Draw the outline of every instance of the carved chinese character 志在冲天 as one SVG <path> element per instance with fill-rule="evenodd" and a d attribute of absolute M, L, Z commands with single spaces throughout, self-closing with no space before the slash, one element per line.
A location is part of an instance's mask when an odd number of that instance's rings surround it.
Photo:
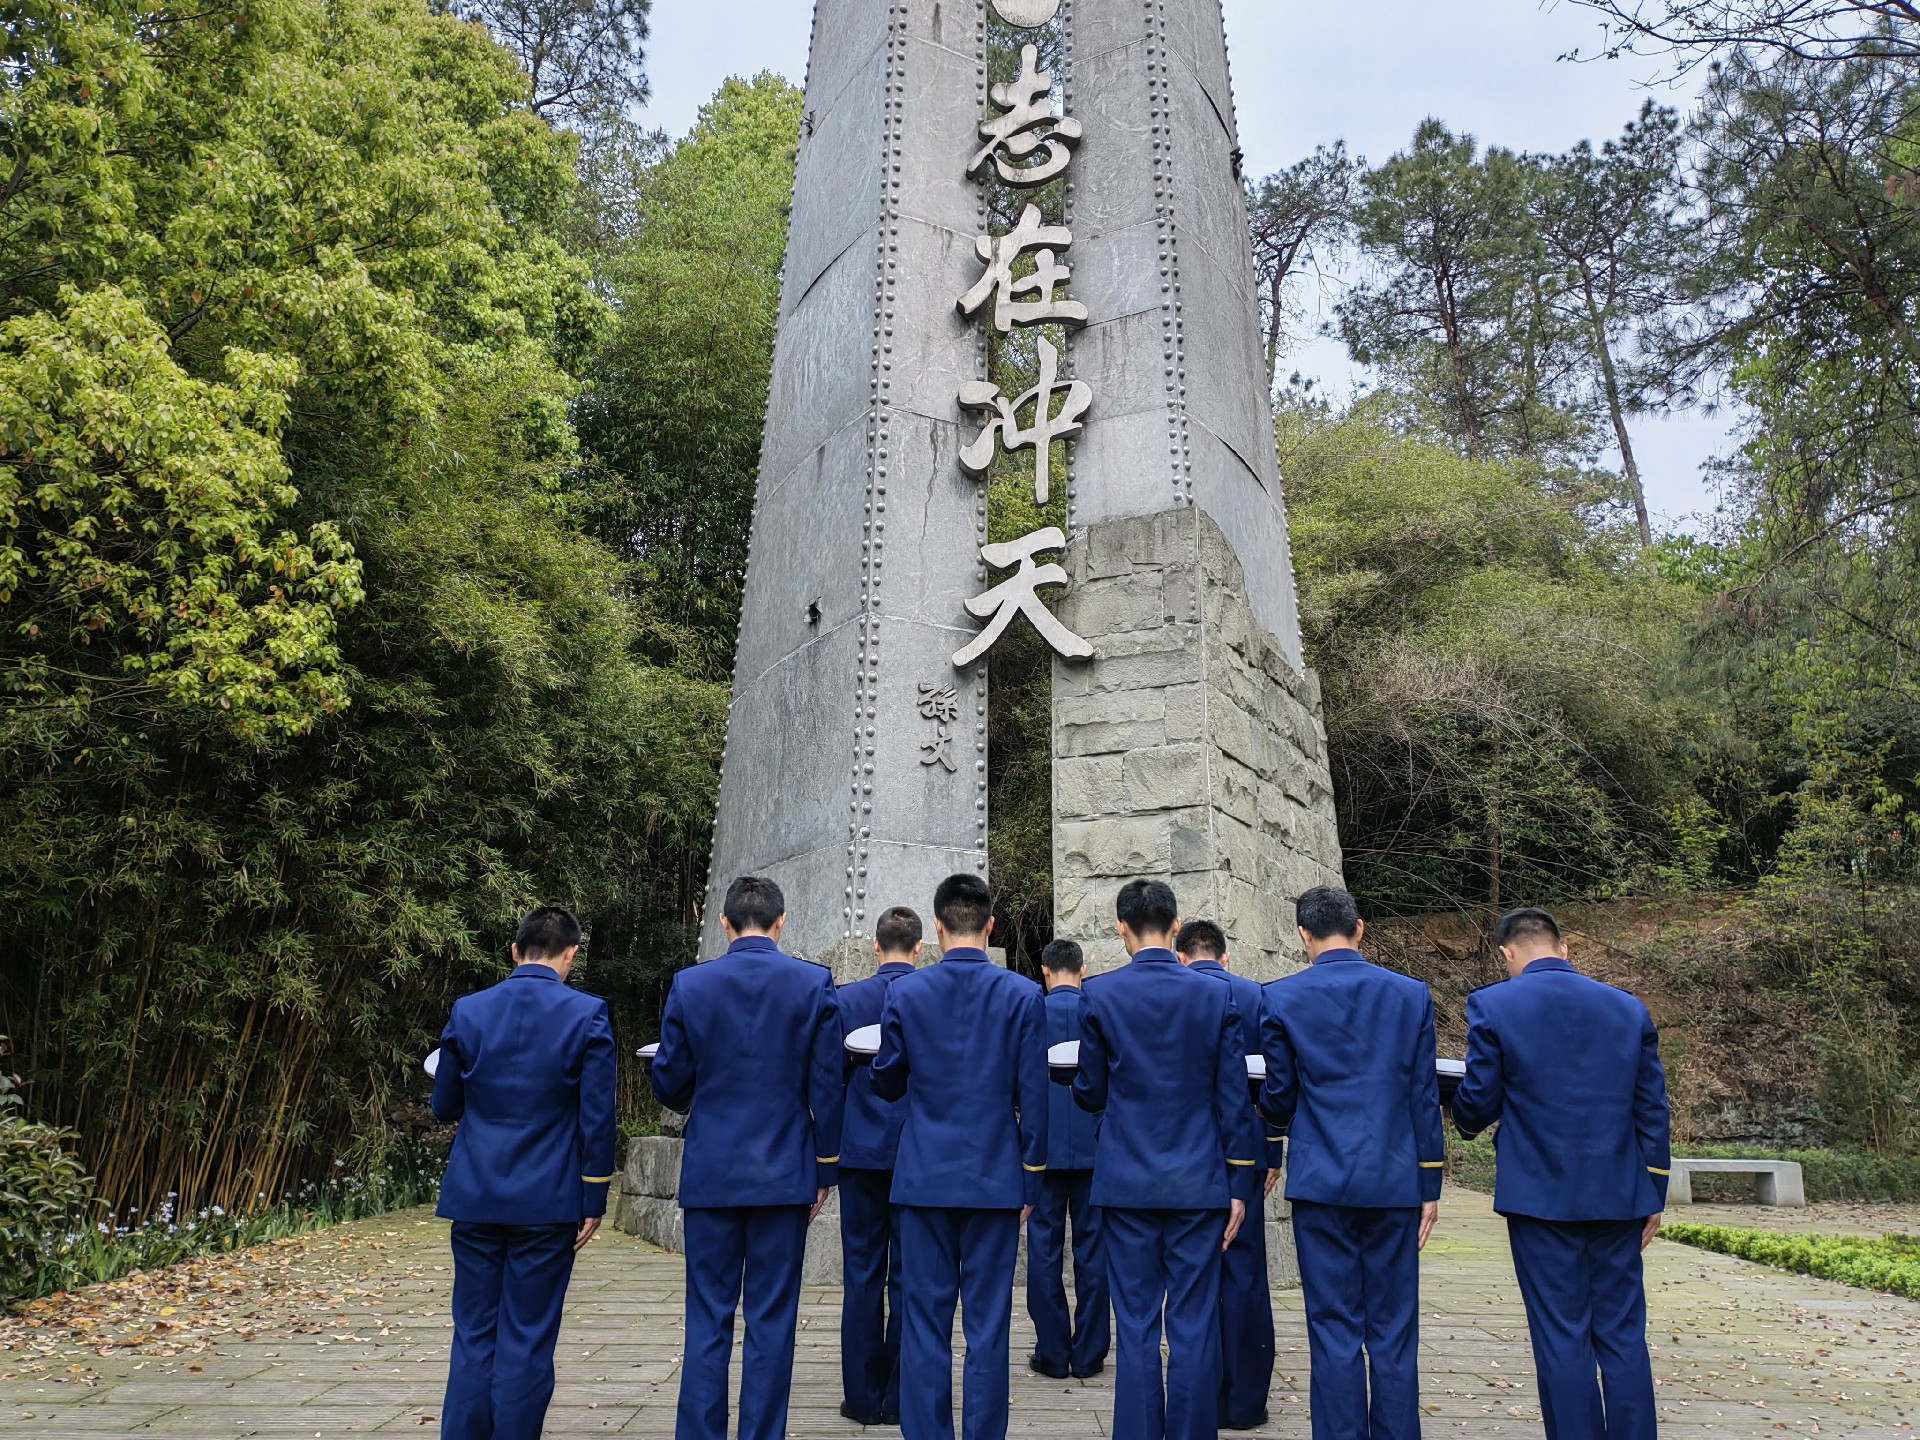
<path fill-rule="evenodd" d="M 1089 317 L 1085 305 L 1055 296 L 1056 290 L 1070 279 L 1070 269 L 1056 261 L 1056 249 L 1063 250 L 1072 244 L 1072 232 L 1066 227 L 1045 224 L 1039 207 L 1027 205 L 1013 231 L 1004 236 L 984 235 L 976 239 L 976 250 L 986 269 L 980 280 L 958 301 L 958 309 L 971 318 L 990 300 L 994 300 L 993 325 L 1003 335 L 1015 326 L 1054 323 L 1083 326 Z M 1029 251 L 1035 252 L 1036 268 L 1032 273 L 1016 278 L 1015 265 Z"/>
<path fill-rule="evenodd" d="M 968 165 L 968 175 L 977 177 L 991 162 L 1004 182 L 1020 187 L 1043 184 L 1063 173 L 1072 160 L 1072 147 L 1083 135 L 1079 120 L 1054 114 L 1052 107 L 1053 75 L 1038 70 L 1036 46 L 1024 46 L 1021 72 L 1013 82 L 994 87 L 991 99 L 1004 112 L 983 122 L 978 130 L 985 143 Z M 1043 157 L 1036 163 L 1025 163 L 1038 152 Z"/>
<path fill-rule="evenodd" d="M 967 409 L 990 409 L 996 412 L 978 437 L 960 450 L 960 463 L 967 472 L 981 478 L 987 475 L 1000 445 L 1010 454 L 1029 448 L 1034 451 L 1034 496 L 1036 505 L 1045 506 L 1050 502 L 1051 444 L 1078 434 L 1093 397 L 1090 386 L 1079 380 L 1062 383 L 1058 379 L 1059 352 L 1043 338 L 1038 343 L 1040 365 L 1038 385 L 1011 399 L 997 386 L 980 380 L 963 385 L 958 402 Z M 1034 410 L 1031 424 L 1022 426 L 1018 415 L 1031 404 Z M 1054 411 L 1055 396 L 1065 397 L 1057 415 Z"/>
<path fill-rule="evenodd" d="M 982 546 L 981 557 L 995 569 L 1018 565 L 1016 573 L 965 604 L 970 614 L 988 622 L 973 641 L 953 656 L 955 667 L 964 669 L 989 651 L 1017 615 L 1023 614 L 1056 652 L 1067 659 L 1089 659 L 1095 653 L 1088 642 L 1068 629 L 1040 600 L 1037 591 L 1041 585 L 1066 585 L 1069 577 L 1059 564 L 1035 565 L 1034 556 L 1040 552 L 1065 548 L 1066 537 L 1058 527 L 1047 527 L 1013 541 Z"/>

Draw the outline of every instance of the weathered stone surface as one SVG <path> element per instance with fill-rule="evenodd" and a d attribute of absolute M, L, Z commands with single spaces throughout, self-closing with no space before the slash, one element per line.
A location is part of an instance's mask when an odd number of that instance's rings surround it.
<path fill-rule="evenodd" d="M 1124 880 L 1140 875 L 1172 877 L 1185 914 L 1216 919 L 1227 929 L 1239 966 L 1258 979 L 1271 979 L 1300 962 L 1291 902 L 1309 885 L 1338 882 L 1340 855 L 1315 687 L 1289 664 L 1280 646 L 1253 620 L 1244 597 L 1240 562 L 1224 532 L 1196 506 L 1109 521 L 1076 537 L 1065 562 L 1075 581 L 1097 555 L 1115 571 L 1124 555 L 1126 574 L 1069 589 L 1059 613 L 1076 632 L 1094 638 L 1100 653 L 1055 694 L 1056 932 L 1082 941 L 1096 969 L 1125 960 L 1110 943 L 1112 898 Z M 1192 592 L 1202 616 L 1143 632 L 1137 609 L 1108 602 L 1157 568 L 1161 597 Z M 1139 657 L 1177 652 L 1195 681 L 1170 687 L 1134 664 Z M 1118 796 L 1110 783 L 1115 760 L 1121 768 Z M 1118 657 L 1109 665 L 1105 644 L 1110 638 Z"/>
<path fill-rule="evenodd" d="M 637 1197 L 672 1200 L 677 1197 L 684 1142 L 674 1138 L 651 1136 L 630 1140 L 622 1183 L 626 1194 Z"/>
<path fill-rule="evenodd" d="M 950 657 L 975 632 L 963 602 L 982 588 L 983 489 L 959 469 L 958 386 L 981 371 L 981 335 L 953 306 L 979 272 L 972 246 L 982 221 L 982 192 L 964 173 L 984 106 L 985 5 L 897 6 L 872 0 L 819 0 L 795 195 L 702 943 L 705 956 L 719 952 L 718 903 L 736 874 L 770 873 L 788 894 L 787 948 L 812 957 L 871 932 L 877 913 L 898 902 L 924 908 L 942 875 L 986 866 L 986 669 L 957 676 Z M 955 686 L 955 706 L 946 719 L 925 710 L 921 685 Z"/>

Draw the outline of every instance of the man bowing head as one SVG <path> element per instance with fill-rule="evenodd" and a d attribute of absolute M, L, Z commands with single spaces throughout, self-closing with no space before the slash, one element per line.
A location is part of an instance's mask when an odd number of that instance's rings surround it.
<path fill-rule="evenodd" d="M 1552 1440 L 1653 1440 L 1658 1420 L 1648 1344 L 1642 1254 L 1659 1227 L 1671 1167 L 1669 1106 L 1655 1026 L 1645 1005 L 1631 995 L 1580 975 L 1569 962 L 1557 922 L 1542 909 L 1520 909 L 1501 917 L 1492 936 L 1511 978 L 1470 995 L 1467 1071 L 1452 1105 L 1457 1126 L 1469 1138 L 1498 1122 L 1495 1210 L 1508 1218 L 1512 1256 L 1525 1303 L 1536 1361 L 1544 1430 Z"/>
<path fill-rule="evenodd" d="M 944 957 L 938 965 L 898 978 L 887 992 L 872 1085 L 879 1096 L 905 1105 L 891 1198 L 900 1215 L 902 1301 L 900 1423 L 906 1440 L 953 1440 L 951 1336 L 956 1302 L 961 1303 L 966 1343 L 964 1429 L 967 1440 L 1004 1440 L 1008 1433 L 1011 1299 L 1022 1213 L 1038 1200 L 1047 1147 L 1048 1090 L 1043 993 L 1032 981 L 994 965 L 986 949 L 992 929 L 992 895 L 980 877 L 960 873 L 941 882 L 934 896 L 935 929 Z"/>
<path fill-rule="evenodd" d="M 615 1174 L 615 1053 L 607 1003 L 566 985 L 583 938 L 579 921 L 566 910 L 542 908 L 524 917 L 511 948 L 515 969 L 504 982 L 457 1001 L 443 1035 L 431 1104 L 438 1119 L 459 1122 L 437 1213 L 452 1222 L 454 1334 L 441 1434 L 448 1440 L 538 1440 L 555 1384 L 553 1357 L 575 1255 L 599 1229 Z"/>
<path fill-rule="evenodd" d="M 663 1106 L 688 1115 L 679 1192 L 685 1227 L 686 1343 L 675 1428 L 676 1440 L 728 1440 L 728 1380 L 735 1312 L 744 1305 L 746 1324 L 737 1440 L 782 1440 L 786 1434 L 806 1233 L 837 1181 L 844 1108 L 844 1035 L 832 972 L 779 950 L 786 906 L 779 885 L 765 877 L 740 877 L 728 888 L 721 925 L 731 944 L 723 956 L 678 972 L 668 998 L 651 1083 Z"/>

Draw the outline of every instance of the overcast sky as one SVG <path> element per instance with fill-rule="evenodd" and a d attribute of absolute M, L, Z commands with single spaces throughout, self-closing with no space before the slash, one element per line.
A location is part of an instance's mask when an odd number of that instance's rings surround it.
<path fill-rule="evenodd" d="M 1406 144 L 1418 122 L 1431 114 L 1486 141 L 1526 150 L 1560 150 L 1585 137 L 1597 141 L 1617 133 L 1649 96 L 1686 108 L 1692 94 L 1647 86 L 1660 77 L 1654 62 L 1632 59 L 1568 65 L 1557 58 L 1576 47 L 1592 50 L 1600 32 L 1593 13 L 1563 0 L 1374 0 L 1363 6 L 1314 0 L 1224 0 L 1242 144 L 1251 174 L 1264 174 L 1293 162 L 1322 142 L 1343 137 L 1354 151 L 1378 163 Z M 656 0 L 648 65 L 655 95 L 645 122 L 681 134 L 725 77 L 773 70 L 798 82 L 804 77 L 812 0 Z M 1683 417 L 1668 422 L 1639 421 L 1636 441 L 1653 508 L 1677 527 L 1714 504 L 1698 466 L 1727 445 L 1724 420 Z M 1355 380 L 1338 343 L 1321 341 L 1290 358 L 1289 364 L 1344 395 Z"/>

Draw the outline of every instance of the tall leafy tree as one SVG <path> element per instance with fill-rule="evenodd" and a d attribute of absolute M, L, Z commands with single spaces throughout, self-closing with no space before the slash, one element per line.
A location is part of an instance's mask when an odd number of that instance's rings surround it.
<path fill-rule="evenodd" d="M 801 92 L 775 75 L 726 82 L 689 134 L 637 175 L 630 232 L 602 261 L 602 280 L 615 298 L 615 325 L 592 365 L 592 386 L 575 407 L 579 432 L 590 457 L 582 476 L 595 533 L 629 559 L 658 629 L 655 653 L 698 675 L 727 678 L 737 632 L 801 113 Z"/>
<path fill-rule="evenodd" d="M 1349 156 L 1344 141 L 1316 147 L 1312 154 L 1287 168 L 1248 185 L 1249 219 L 1260 295 L 1269 385 L 1276 383 L 1278 363 L 1287 343 L 1289 326 L 1297 319 L 1296 283 L 1307 270 L 1323 268 L 1348 243 L 1364 161 Z"/>
<path fill-rule="evenodd" d="M 1561 156 L 1530 157 L 1527 194 L 1530 216 L 1555 279 L 1555 298 L 1580 338 L 1596 389 L 1622 456 L 1623 475 L 1644 546 L 1652 546 L 1653 536 L 1644 487 L 1627 420 L 1663 388 L 1643 339 L 1675 300 L 1675 278 L 1686 261 L 1689 230 L 1683 211 L 1679 121 L 1676 112 L 1648 103 L 1617 140 L 1609 140 L 1597 151 L 1585 140 Z"/>
<path fill-rule="evenodd" d="M 579 459 L 567 412 L 607 322 L 586 270 L 555 238 L 575 186 L 575 142 L 532 112 L 526 71 L 480 29 L 399 0 L 230 0 L 186 9 L 98 2 L 19 11 L 0 97 L 0 606 L 0 917 L 14 943 L 0 973 L 0 1030 L 14 1037 L 34 1108 L 75 1129 L 109 1199 L 242 1203 L 381 1148 L 450 995 L 499 973 L 499 945 L 519 908 L 538 898 L 608 912 L 651 884 L 662 840 L 709 824 L 724 691 L 642 663 L 643 628 L 616 558 L 575 523 L 563 482 Z M 601 935 L 588 974 L 620 959 Z"/>
<path fill-rule="evenodd" d="M 451 0 L 459 17 L 484 24 L 499 42 L 520 57 L 531 79 L 531 113 L 575 129 L 592 131 L 618 125 L 649 98 L 644 47 L 650 33 L 651 0 Z"/>
<path fill-rule="evenodd" d="M 1671 54 L 1686 69 L 1731 49 L 1819 63 L 1886 55 L 1920 59 L 1920 5 L 1911 0 L 1574 0 L 1578 4 L 1601 13 L 1608 27 L 1604 53 L 1611 57 L 1627 51 Z"/>
<path fill-rule="evenodd" d="M 1473 457 L 1518 455 L 1557 462 L 1588 448 L 1591 429 L 1568 393 L 1576 362 L 1567 330 L 1553 303 L 1555 288 L 1527 210 L 1528 172 L 1514 153 L 1495 147 L 1483 153 L 1475 140 L 1431 119 L 1419 126 L 1410 148 L 1365 175 L 1355 219 L 1357 237 L 1373 270 L 1339 307 L 1339 329 L 1356 361 L 1381 367 L 1396 386 L 1422 403 L 1426 416 Z"/>

